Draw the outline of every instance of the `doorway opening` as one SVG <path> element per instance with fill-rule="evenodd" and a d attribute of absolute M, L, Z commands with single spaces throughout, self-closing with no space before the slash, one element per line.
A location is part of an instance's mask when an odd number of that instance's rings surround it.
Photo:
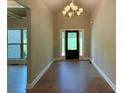
<path fill-rule="evenodd" d="M 8 31 L 7 36 L 7 91 L 10 93 L 26 93 L 26 87 L 28 79 L 27 78 L 28 74 L 27 71 L 29 67 L 30 55 L 30 23 L 31 25 L 30 18 L 30 9 L 26 6 L 22 4 L 19 0 L 15 0 L 17 1 L 7 1 L 7 33 Z"/>
<path fill-rule="evenodd" d="M 84 54 L 84 30 L 82 29 L 73 29 L 75 30 L 71 29 L 63 29 L 65 30 L 60 30 L 60 41 L 61 39 L 60 44 L 61 48 L 60 46 L 61 51 L 60 54 L 63 59 L 82 59 Z M 68 58 L 68 55 L 72 57 L 73 58 Z"/>

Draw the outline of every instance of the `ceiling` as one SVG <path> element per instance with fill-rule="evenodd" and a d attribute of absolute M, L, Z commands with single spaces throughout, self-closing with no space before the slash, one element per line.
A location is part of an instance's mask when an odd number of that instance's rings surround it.
<path fill-rule="evenodd" d="M 23 6 L 18 3 L 14 0 L 7 0 L 7 8 L 25 8 Z"/>
<path fill-rule="evenodd" d="M 21 17 L 26 17 L 26 9 L 24 8 L 8 8 L 8 12 L 9 11 L 15 14 L 20 16 Z"/>
<path fill-rule="evenodd" d="M 46 5 L 53 13 L 53 14 L 57 15 L 56 14 L 63 10 L 64 7 L 72 1 L 70 0 L 42 0 Z M 74 3 L 80 7 L 84 8 L 85 12 L 90 13 L 93 11 L 93 10 L 101 0 L 74 0 Z M 7 5 L 9 11 L 14 13 L 22 17 L 26 16 L 26 11 L 24 7 L 19 4 L 14 0 L 8 0 Z"/>
<path fill-rule="evenodd" d="M 56 14 L 61 11 L 62 11 L 65 6 L 71 2 L 71 0 L 43 0 L 50 10 L 55 14 Z M 90 13 L 90 12 L 94 11 L 93 10 L 101 0 L 74 0 L 74 3 L 78 5 L 79 7 L 83 7 L 85 11 Z"/>
<path fill-rule="evenodd" d="M 25 8 L 21 5 L 15 1 L 14 0 L 11 0 L 7 1 L 7 17 L 10 18 L 16 18 L 21 19 L 26 17 L 26 8 Z"/>

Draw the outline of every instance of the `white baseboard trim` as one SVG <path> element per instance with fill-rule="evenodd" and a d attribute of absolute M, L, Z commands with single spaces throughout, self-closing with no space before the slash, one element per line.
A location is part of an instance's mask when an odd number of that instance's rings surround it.
<path fill-rule="evenodd" d="M 91 61 L 93 65 L 101 75 L 111 87 L 116 93 L 116 86 L 110 79 L 99 67 L 99 66 L 95 64 L 95 61 L 94 63 L 92 59 Z"/>
<path fill-rule="evenodd" d="M 36 84 L 42 77 L 49 68 L 54 61 L 51 61 L 39 74 L 38 76 L 37 74 L 37 76 L 31 84 L 27 84 L 27 87 L 25 88 L 30 89 L 32 89 Z"/>
<path fill-rule="evenodd" d="M 90 57 L 80 57 L 79 60 L 89 60 L 90 62 Z M 57 61 L 62 60 L 66 60 L 66 59 L 61 57 L 59 58 L 55 58 L 52 60 Z"/>
<path fill-rule="evenodd" d="M 62 58 L 54 58 L 53 61 L 57 61 L 62 60 Z"/>

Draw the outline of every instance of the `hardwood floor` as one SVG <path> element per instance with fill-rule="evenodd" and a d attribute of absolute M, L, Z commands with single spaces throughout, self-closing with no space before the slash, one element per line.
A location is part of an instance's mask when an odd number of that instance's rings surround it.
<path fill-rule="evenodd" d="M 29 90 L 27 90 L 27 93 L 115 93 L 102 77 L 99 74 L 95 69 L 89 62 L 85 61 L 79 61 L 81 62 L 74 60 L 76 61 L 60 61 L 53 63 L 51 67 L 49 69 L 45 74 L 35 86 L 33 89 Z"/>
<path fill-rule="evenodd" d="M 7 68 L 7 93 L 26 93 L 26 88 L 27 74 L 27 69 L 26 65 L 8 65 Z"/>

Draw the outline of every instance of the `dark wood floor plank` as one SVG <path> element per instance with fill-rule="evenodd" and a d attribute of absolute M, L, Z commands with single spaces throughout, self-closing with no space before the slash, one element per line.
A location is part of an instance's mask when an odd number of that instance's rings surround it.
<path fill-rule="evenodd" d="M 27 90 L 27 93 L 115 93 L 102 77 L 99 74 L 91 64 L 88 64 L 90 63 L 86 61 L 82 61 L 74 60 L 76 61 L 70 60 L 66 61 L 58 61 L 52 64 L 52 65 L 49 69 L 45 74 L 35 86 L 33 89 L 29 90 Z"/>

